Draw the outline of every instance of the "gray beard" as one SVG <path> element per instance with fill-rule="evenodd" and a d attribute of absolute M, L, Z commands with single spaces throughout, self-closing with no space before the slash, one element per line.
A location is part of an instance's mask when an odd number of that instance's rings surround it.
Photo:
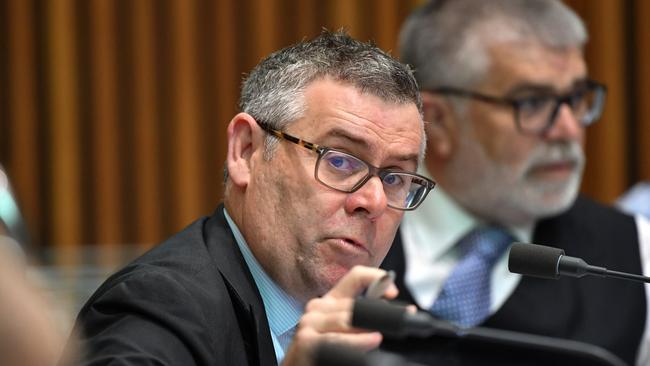
<path fill-rule="evenodd" d="M 515 167 L 505 165 L 491 160 L 484 151 L 482 147 L 475 143 L 467 143 L 473 140 L 461 137 L 458 152 L 446 168 L 445 174 L 447 185 L 443 187 L 459 204 L 471 213 L 486 221 L 508 226 L 531 225 L 540 219 L 558 214 L 568 209 L 576 199 L 579 189 L 585 162 L 584 154 L 580 145 L 576 142 L 558 142 L 540 145 L 532 152 L 528 160 Z M 548 182 L 537 179 L 530 174 L 531 168 L 543 162 L 556 161 L 561 159 L 573 161 L 576 167 L 568 180 L 561 182 Z"/>

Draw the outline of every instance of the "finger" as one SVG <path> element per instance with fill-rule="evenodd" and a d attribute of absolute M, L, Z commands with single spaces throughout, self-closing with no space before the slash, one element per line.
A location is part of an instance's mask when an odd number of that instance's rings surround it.
<path fill-rule="evenodd" d="M 386 299 L 392 299 L 396 298 L 399 293 L 399 291 L 395 284 L 393 282 L 386 290 L 384 293 L 383 297 Z"/>
<path fill-rule="evenodd" d="M 352 330 L 351 323 L 351 312 L 347 311 L 340 311 L 336 312 L 330 312 L 326 313 L 314 312 L 307 313 L 299 320 L 298 329 L 311 329 L 318 333 L 335 332 L 349 332 Z"/>
<path fill-rule="evenodd" d="M 299 320 L 298 329 L 311 329 L 316 332 L 321 333 L 333 332 L 348 333 L 368 333 L 367 329 L 352 327 L 352 313 L 347 311 L 341 311 L 343 312 L 321 313 L 307 313 Z"/>
<path fill-rule="evenodd" d="M 409 314 L 415 314 L 419 311 L 418 310 L 416 306 L 416 305 L 411 304 L 406 306 L 406 312 Z"/>
<path fill-rule="evenodd" d="M 381 343 L 383 338 L 380 332 L 366 332 L 362 333 L 327 333 L 322 335 L 319 339 L 328 342 L 336 343 L 345 345 L 356 348 L 363 351 L 368 351 L 377 348 Z"/>
<path fill-rule="evenodd" d="M 324 296 L 326 297 L 312 299 L 306 304 L 305 309 L 305 313 L 314 312 L 323 312 L 346 311 L 351 311 L 353 307 L 354 303 L 354 299 L 350 298 L 345 298 L 341 299 L 328 296 Z"/>
<path fill-rule="evenodd" d="M 345 333 L 319 333 L 314 331 L 314 329 L 298 329 L 295 335 L 290 348 L 311 348 L 315 345 L 322 342 L 334 343 L 341 344 L 356 348 L 364 351 L 368 351 L 378 347 L 383 339 L 382 333 L 377 332 Z"/>
<path fill-rule="evenodd" d="M 369 286 L 372 281 L 380 278 L 386 274 L 386 271 L 376 268 L 361 266 L 355 266 L 345 275 L 341 279 L 325 296 L 330 296 L 336 298 L 349 298 L 357 296 L 366 288 Z M 393 294 L 390 290 L 394 288 L 394 292 L 398 290 L 393 284 L 387 289 L 386 293 Z"/>

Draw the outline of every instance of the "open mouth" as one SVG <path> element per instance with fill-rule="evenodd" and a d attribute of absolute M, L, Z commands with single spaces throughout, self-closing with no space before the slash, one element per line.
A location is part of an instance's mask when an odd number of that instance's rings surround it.
<path fill-rule="evenodd" d="M 343 238 L 343 240 L 347 243 L 351 245 L 356 246 L 362 247 L 362 245 L 355 241 L 351 239 L 347 238 Z"/>

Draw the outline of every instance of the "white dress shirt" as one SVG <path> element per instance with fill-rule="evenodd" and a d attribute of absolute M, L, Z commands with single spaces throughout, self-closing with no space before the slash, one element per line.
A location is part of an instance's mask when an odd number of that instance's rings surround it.
<path fill-rule="evenodd" d="M 400 227 L 406 264 L 405 284 L 420 307 L 427 309 L 433 305 L 449 275 L 461 258 L 455 246 L 458 240 L 475 227 L 484 223 L 463 209 L 442 190 L 436 187 L 418 209 L 406 213 Z M 507 267 L 508 250 L 496 263 L 491 274 L 491 314 L 495 313 L 512 294 L 521 279 L 521 275 L 510 273 Z M 639 237 L 643 274 L 650 277 L 650 221 L 637 214 L 636 220 Z M 650 360 L 650 285 L 645 285 L 647 302 L 646 319 L 646 327 L 637 359 L 637 365 L 648 365 Z M 531 242 L 534 227 L 506 227 L 515 238 L 522 242 Z M 423 175 L 430 177 L 429 172 L 421 171 Z M 607 265 L 603 263 L 590 263 L 596 265 Z"/>

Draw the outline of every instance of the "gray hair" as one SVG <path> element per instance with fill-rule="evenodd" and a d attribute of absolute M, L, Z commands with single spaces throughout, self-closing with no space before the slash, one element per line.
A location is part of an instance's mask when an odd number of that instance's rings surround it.
<path fill-rule="evenodd" d="M 444 86 L 449 87 L 470 87 L 481 81 L 488 69 L 490 62 L 486 49 L 491 43 L 506 40 L 531 40 L 553 48 L 572 47 L 583 47 L 587 40 L 587 32 L 581 19 L 570 9 L 559 0 L 433 0 L 410 15 L 403 26 L 400 35 L 400 49 L 402 61 L 414 67 L 417 80 L 423 90 Z"/>
<path fill-rule="evenodd" d="M 354 86 L 362 93 L 376 96 L 385 101 L 399 104 L 414 103 L 422 116 L 422 104 L 417 84 L 411 69 L 371 43 L 365 43 L 353 39 L 343 31 L 335 32 L 323 30 L 321 34 L 313 40 L 301 42 L 271 54 L 257 65 L 243 82 L 240 103 L 240 110 L 280 130 L 303 116 L 306 110 L 304 95 L 305 89 L 315 80 L 327 78 Z M 270 135 L 266 139 L 265 158 L 271 159 L 277 139 Z M 423 132 L 423 139 L 420 149 L 420 158 L 424 153 L 425 141 Z"/>

